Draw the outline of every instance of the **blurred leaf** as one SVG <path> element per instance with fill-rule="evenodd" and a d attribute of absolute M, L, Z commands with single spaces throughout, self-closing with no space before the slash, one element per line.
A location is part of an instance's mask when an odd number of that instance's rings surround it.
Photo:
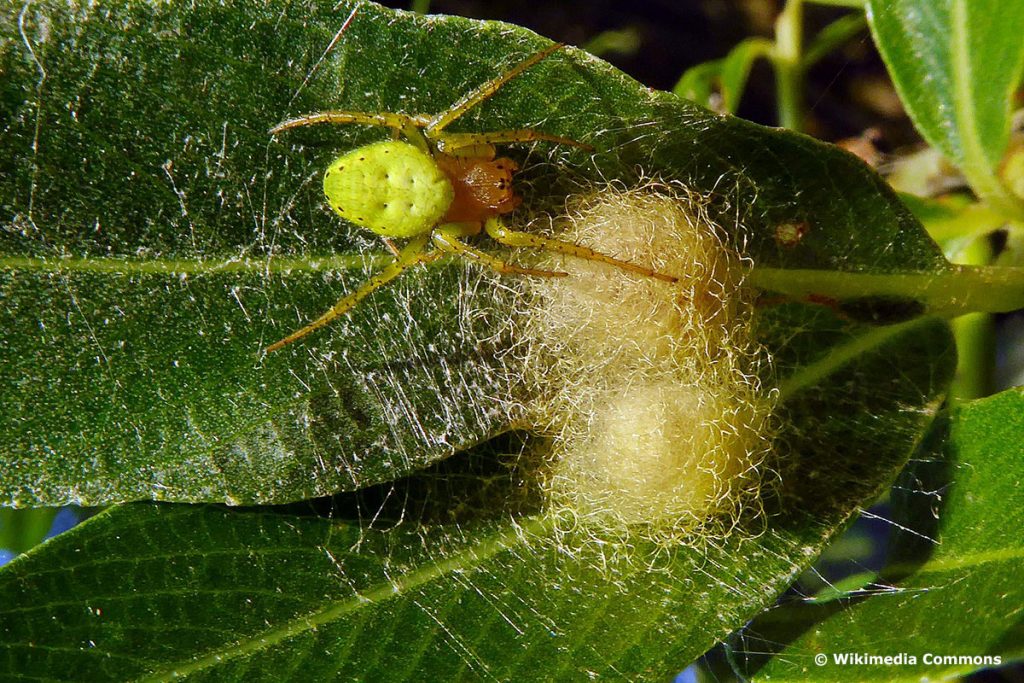
<path fill-rule="evenodd" d="M 997 230 L 1005 224 L 1006 220 L 986 205 L 954 196 L 932 199 L 906 194 L 901 195 L 901 199 L 921 222 L 932 238 L 941 245 L 960 243 L 978 238 Z"/>
<path fill-rule="evenodd" d="M 16 510 L 8 508 L 0 508 L 0 550 L 8 550 L 16 554 L 21 553 L 45 540 L 58 509 L 48 508 L 25 510 Z"/>
<path fill-rule="evenodd" d="M 548 43 L 525 30 L 455 18 L 422 17 L 362 3 L 331 6 L 310 2 L 157 4 L 119 3 L 78 9 L 56 1 L 0 9 L 1 35 L 20 37 L 2 44 L 0 168 L 0 430 L 3 435 L 0 500 L 17 505 L 113 502 L 149 498 L 179 501 L 286 502 L 396 479 L 507 429 L 518 420 L 499 379 L 513 293 L 473 267 L 450 263 L 408 274 L 326 330 L 266 358 L 260 350 L 315 317 L 364 279 L 385 252 L 375 241 L 339 223 L 320 198 L 320 173 L 338 153 L 388 134 L 358 126 L 305 129 L 272 141 L 266 130 L 286 117 L 326 108 L 434 112 Z M 523 163 L 524 207 L 515 219 L 564 206 L 564 196 L 612 178 L 630 185 L 642 174 L 670 179 L 710 194 L 712 215 L 726 225 L 743 224 L 748 254 L 764 267 L 853 271 L 949 272 L 941 254 L 878 176 L 846 154 L 808 138 L 710 114 L 671 95 L 652 92 L 594 58 L 571 51 L 549 57 L 458 123 L 464 131 L 529 126 L 592 143 L 597 155 L 548 147 L 509 152 Z M 786 344 L 817 307 L 797 307 L 778 323 L 777 344 Z M 834 336 L 808 341 L 793 367 L 827 355 Z M 780 245 L 775 230 L 781 224 L 805 224 L 807 234 L 798 245 Z M 343 32 L 354 5 L 360 12 Z M 850 324 L 848 336 L 866 331 Z"/>
<path fill-rule="evenodd" d="M 812 4 L 846 7 L 856 9 L 863 9 L 867 2 L 867 0 L 806 0 Z"/>
<path fill-rule="evenodd" d="M 1024 594 L 1019 572 L 1024 551 L 1020 531 L 1024 522 L 1024 390 L 1018 389 L 962 405 L 932 430 L 915 463 L 895 486 L 894 533 L 890 545 L 890 563 L 875 582 L 863 590 L 841 596 L 826 604 L 788 603 L 758 618 L 736 643 L 733 659 L 752 680 L 907 681 L 946 680 L 984 667 L 980 664 L 924 664 L 924 654 L 1000 657 L 1003 663 L 1024 657 L 1024 631 L 1019 620 Z M 904 653 L 918 657 L 918 665 L 894 666 L 817 666 L 812 659 L 817 653 L 861 653 L 885 655 Z M 894 622 L 899 625 L 898 635 L 892 632 Z"/>
<path fill-rule="evenodd" d="M 771 58 L 773 47 L 771 41 L 759 38 L 750 38 L 741 42 L 731 50 L 721 63 L 720 81 L 725 111 L 732 114 L 736 113 L 752 67 L 757 58 Z"/>
<path fill-rule="evenodd" d="M 716 109 L 712 101 L 712 96 L 715 94 L 721 69 L 722 60 L 715 60 L 698 64 L 687 69 L 673 88 L 673 93 L 682 98 L 699 104 L 707 108 Z"/>
<path fill-rule="evenodd" d="M 1014 196 L 1000 182 L 998 171 L 1008 147 L 1014 93 L 1020 83 L 1024 61 L 1024 41 L 1020 40 L 1024 21 L 1024 3 L 995 0 L 869 0 L 868 15 L 873 35 L 908 112 L 922 135 L 961 169 L 975 191 L 999 210 L 1011 216 L 1024 217 L 1024 198 Z"/>
<path fill-rule="evenodd" d="M 743 41 L 730 51 L 725 58 L 696 65 L 686 71 L 674 87 L 673 92 L 681 97 L 710 107 L 715 93 L 719 93 L 723 99 L 720 107 L 712 107 L 725 113 L 736 114 L 751 69 L 755 60 L 762 57 L 770 58 L 774 47 L 770 41 L 760 38 L 751 38 Z"/>
<path fill-rule="evenodd" d="M 642 42 L 642 37 L 639 28 L 635 26 L 628 26 L 621 29 L 603 31 L 589 40 L 581 48 L 596 56 L 602 56 L 614 54 L 629 55 L 637 54 Z"/>
<path fill-rule="evenodd" d="M 809 68 L 838 48 L 867 27 L 866 17 L 861 12 L 841 17 L 826 26 L 813 37 L 804 54 L 801 62 L 804 69 Z"/>

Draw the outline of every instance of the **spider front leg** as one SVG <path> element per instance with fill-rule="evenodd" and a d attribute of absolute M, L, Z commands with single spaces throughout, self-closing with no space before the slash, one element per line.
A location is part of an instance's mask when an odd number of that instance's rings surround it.
<path fill-rule="evenodd" d="M 429 262 L 439 257 L 440 253 L 424 251 L 429 239 L 429 234 L 412 239 L 399 253 L 396 259 L 355 291 L 344 297 L 318 319 L 266 348 L 267 353 L 275 351 L 304 337 L 329 323 L 347 312 L 374 291 L 398 277 L 406 269 L 418 263 Z"/>
<path fill-rule="evenodd" d="M 508 229 L 496 218 L 491 218 L 484 223 L 487 234 L 500 243 L 514 247 L 528 247 L 548 250 L 588 260 L 604 263 L 625 270 L 671 283 L 678 282 L 677 277 L 661 273 L 649 268 L 609 256 L 583 246 L 568 242 Z"/>
<path fill-rule="evenodd" d="M 435 115 L 426 125 L 428 135 L 440 133 L 447 126 L 470 110 L 492 96 L 508 82 L 564 46 L 565 45 L 556 43 L 535 53 L 503 73 L 467 93 L 455 103 L 445 112 Z"/>
<path fill-rule="evenodd" d="M 384 112 L 375 113 L 351 111 L 325 111 L 305 115 L 286 120 L 270 129 L 270 134 L 275 135 L 294 128 L 322 124 L 333 124 L 337 125 L 356 124 L 390 128 L 397 134 L 399 133 L 422 150 L 428 151 L 428 145 L 421 129 L 429 123 L 429 119 L 422 116 L 412 116 L 398 113 Z"/>
<path fill-rule="evenodd" d="M 595 151 L 593 146 L 563 137 L 545 133 L 532 129 L 511 129 L 482 133 L 445 133 L 433 139 L 439 151 L 455 157 L 484 157 L 493 158 L 494 154 L 493 145 L 500 144 L 542 141 L 572 146 L 588 151 Z"/>

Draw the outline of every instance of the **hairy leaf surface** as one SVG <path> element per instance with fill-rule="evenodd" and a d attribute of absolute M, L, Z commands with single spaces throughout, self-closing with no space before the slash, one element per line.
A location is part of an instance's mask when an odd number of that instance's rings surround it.
<path fill-rule="evenodd" d="M 329 108 L 433 113 L 548 43 L 511 26 L 391 12 L 369 4 L 280 3 L 254 5 L 202 2 L 188 9 L 172 4 L 121 3 L 76 7 L 54 2 L 0 10 L 2 69 L 0 157 L 0 434 L 0 500 L 16 505 L 97 504 L 142 499 L 243 503 L 286 502 L 395 479 L 503 431 L 511 424 L 498 354 L 508 344 L 509 286 L 471 266 L 448 262 L 411 272 L 330 327 L 280 352 L 264 355 L 262 349 L 319 315 L 387 258 L 380 241 L 338 220 L 321 199 L 320 175 L 334 156 L 388 133 L 359 126 L 321 126 L 270 137 L 268 128 L 288 117 Z M 588 142 L 597 154 L 542 144 L 509 152 L 526 167 L 520 179 L 525 206 L 511 218 L 516 224 L 563 206 L 565 197 L 610 179 L 631 185 L 641 175 L 681 182 L 715 197 L 720 220 L 728 226 L 743 223 L 748 253 L 764 266 L 870 272 L 943 270 L 946 266 L 934 246 L 882 182 L 854 157 L 808 138 L 714 115 L 666 94 L 653 93 L 598 60 L 569 49 L 532 68 L 452 128 L 477 131 L 526 126 Z M 807 234 L 798 245 L 779 245 L 777 226 L 802 224 Z M 827 342 L 817 342 L 796 363 L 827 352 Z"/>

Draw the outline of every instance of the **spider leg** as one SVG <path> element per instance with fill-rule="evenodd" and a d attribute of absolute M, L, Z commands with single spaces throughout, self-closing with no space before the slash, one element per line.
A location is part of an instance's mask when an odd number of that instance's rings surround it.
<path fill-rule="evenodd" d="M 497 241 L 508 246 L 519 247 L 529 247 L 548 250 L 588 260 L 600 262 L 642 275 L 673 283 L 678 281 L 677 277 L 661 273 L 649 268 L 609 256 L 583 246 L 568 242 L 508 229 L 496 218 L 489 218 L 485 224 L 485 229 L 488 235 Z"/>
<path fill-rule="evenodd" d="M 439 226 L 432 234 L 432 238 L 438 248 L 445 252 L 459 256 L 489 267 L 503 274 L 514 274 L 553 277 L 564 277 L 568 273 L 557 271 L 551 271 L 527 268 L 514 265 L 478 250 L 462 242 L 459 238 L 463 233 L 457 224 Z"/>
<path fill-rule="evenodd" d="M 429 118 L 422 116 L 412 116 L 400 113 L 382 112 L 377 113 L 350 111 L 325 111 L 308 114 L 283 121 L 270 129 L 270 135 L 276 135 L 295 128 L 326 123 L 335 125 L 358 124 L 390 128 L 394 131 L 395 136 L 401 134 L 414 144 L 426 151 L 428 147 L 424 134 L 420 129 L 429 124 Z"/>
<path fill-rule="evenodd" d="M 564 137 L 553 135 L 530 129 L 512 129 L 480 133 L 448 133 L 437 137 L 436 141 L 439 151 L 454 156 L 484 156 L 479 153 L 479 149 L 497 144 L 544 141 L 573 146 L 589 151 L 594 151 L 593 146 Z"/>
<path fill-rule="evenodd" d="M 401 250 L 396 259 L 356 290 L 341 299 L 328 311 L 311 323 L 266 348 L 266 353 L 275 351 L 304 337 L 314 331 L 328 324 L 336 318 L 346 313 L 372 292 L 396 278 L 406 269 L 418 263 L 431 261 L 441 256 L 436 252 L 424 252 L 429 237 L 425 235 L 414 239 Z"/>
<path fill-rule="evenodd" d="M 565 45 L 557 43 L 534 54 L 502 74 L 467 93 L 455 103 L 445 112 L 434 116 L 425 127 L 428 137 L 441 131 L 450 124 L 470 110 L 494 94 L 506 83 L 516 77 L 524 71 L 547 57 Z"/>
<path fill-rule="evenodd" d="M 396 257 L 400 256 L 400 252 L 398 248 L 395 244 L 390 238 L 381 236 L 381 238 L 390 252 Z"/>

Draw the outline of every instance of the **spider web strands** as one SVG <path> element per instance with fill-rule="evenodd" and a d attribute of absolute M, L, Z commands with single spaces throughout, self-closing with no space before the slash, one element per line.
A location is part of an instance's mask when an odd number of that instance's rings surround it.
<path fill-rule="evenodd" d="M 552 530 L 555 520 L 550 517 L 528 519 L 471 547 L 446 557 L 440 556 L 410 571 L 395 575 L 361 590 L 350 598 L 332 601 L 314 613 L 298 616 L 250 637 L 241 639 L 231 645 L 199 657 L 165 665 L 139 680 L 149 683 L 178 680 L 182 677 L 208 669 L 214 669 L 225 662 L 267 650 L 290 639 L 310 632 L 368 606 L 378 605 L 402 596 L 411 595 L 419 588 L 428 585 L 440 577 L 454 575 L 458 572 L 481 565 L 490 558 L 511 550 L 534 538 L 542 538 Z"/>
<path fill-rule="evenodd" d="M 334 48 L 355 18 L 359 10 L 358 5 L 352 9 L 348 16 L 327 46 L 315 64 L 311 67 L 303 81 L 295 91 L 289 103 L 291 105 L 307 85 L 314 74 L 325 60 L 327 56 Z"/>
<path fill-rule="evenodd" d="M 536 53 L 497 77 L 483 84 L 477 88 L 467 93 L 455 103 L 445 112 L 437 115 L 426 124 L 426 132 L 429 136 L 439 132 L 476 106 L 496 93 L 502 86 L 556 51 L 564 47 L 562 43 L 556 43 Z"/>
<path fill-rule="evenodd" d="M 901 335 L 912 330 L 916 327 L 926 325 L 929 320 L 926 316 L 906 322 L 878 327 L 856 337 L 845 343 L 834 346 L 824 357 L 803 366 L 787 377 L 782 379 L 778 384 L 779 400 L 783 403 L 803 391 L 817 386 L 830 376 L 869 352 L 882 346 Z"/>

